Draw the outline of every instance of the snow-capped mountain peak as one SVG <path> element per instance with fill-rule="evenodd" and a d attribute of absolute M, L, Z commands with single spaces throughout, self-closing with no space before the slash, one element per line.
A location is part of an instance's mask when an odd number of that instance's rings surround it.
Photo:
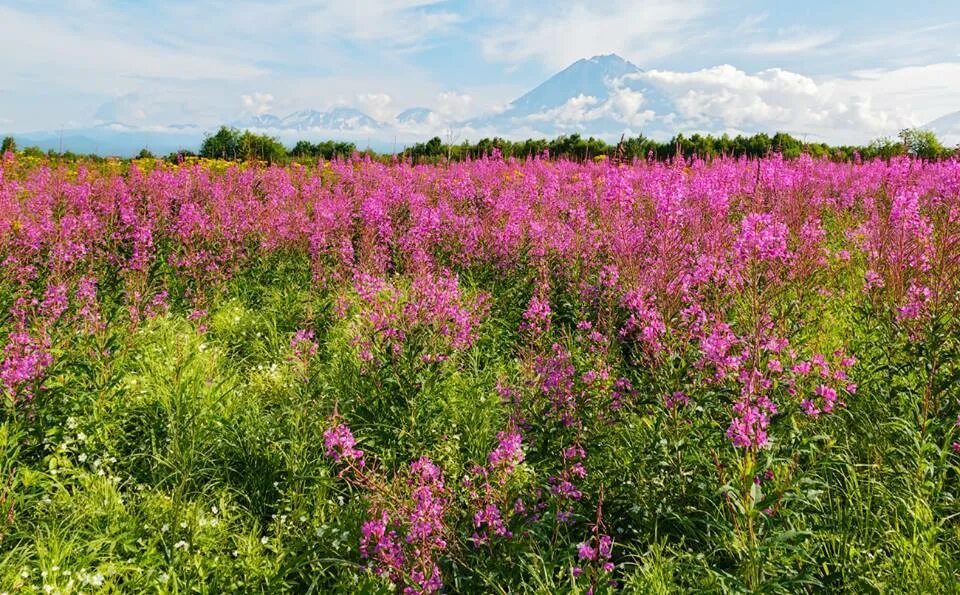
<path fill-rule="evenodd" d="M 640 69 L 628 61 L 614 54 L 607 54 L 579 60 L 575 62 L 511 103 L 508 110 L 517 114 L 530 114 L 561 106 L 572 98 L 582 95 L 602 100 L 607 98 L 609 83 L 626 75 L 642 73 Z"/>
<path fill-rule="evenodd" d="M 549 136 L 574 132 L 602 135 L 617 135 L 628 130 L 638 131 L 659 116 L 665 116 L 672 111 L 672 103 L 659 89 L 644 80 L 643 71 L 637 66 L 615 54 L 606 54 L 578 60 L 509 104 L 505 110 L 497 114 L 477 118 L 467 123 L 470 127 L 482 130 L 489 129 L 528 130 L 533 133 Z"/>

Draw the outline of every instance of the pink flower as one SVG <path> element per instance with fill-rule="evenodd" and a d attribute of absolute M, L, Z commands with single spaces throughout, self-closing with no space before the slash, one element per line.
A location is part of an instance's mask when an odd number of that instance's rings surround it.
<path fill-rule="evenodd" d="M 609 535 L 605 535 L 605 534 L 600 536 L 598 548 L 598 552 L 601 558 L 607 559 L 611 557 L 612 553 L 612 549 L 613 543 L 612 539 Z"/>
<path fill-rule="evenodd" d="M 498 432 L 498 445 L 488 456 L 489 463 L 495 467 L 501 467 L 508 473 L 512 471 L 516 466 L 524 460 L 524 454 L 522 448 L 522 438 L 518 431 Z"/>
<path fill-rule="evenodd" d="M 549 300 L 545 297 L 541 297 L 538 293 L 531 297 L 527 308 L 523 314 L 523 321 L 520 329 L 531 332 L 535 336 L 541 335 L 550 330 L 551 310 Z"/>
<path fill-rule="evenodd" d="M 354 448 L 355 440 L 353 435 L 347 425 L 339 424 L 323 433 L 326 454 L 334 460 L 338 462 L 342 460 L 357 462 L 362 467 L 363 463 L 364 451 Z"/>
<path fill-rule="evenodd" d="M 683 391 L 676 391 L 671 394 L 664 396 L 664 406 L 669 410 L 676 409 L 688 405 L 690 400 L 688 396 Z"/>
<path fill-rule="evenodd" d="M 741 230 L 733 245 L 739 260 L 746 261 L 754 260 L 761 261 L 767 261 L 786 262 L 790 256 L 787 247 L 788 227 L 784 224 L 775 220 L 771 214 L 749 213 L 741 223 Z"/>
<path fill-rule="evenodd" d="M 591 561 L 596 559 L 597 555 L 597 550 L 585 542 L 583 542 L 578 545 L 578 559 L 583 560 Z"/>

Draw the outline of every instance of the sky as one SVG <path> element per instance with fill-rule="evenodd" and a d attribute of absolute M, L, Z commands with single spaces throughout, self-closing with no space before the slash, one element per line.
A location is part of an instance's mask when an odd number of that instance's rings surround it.
<path fill-rule="evenodd" d="M 0 67 L 0 133 L 80 127 L 115 121 L 140 128 L 161 130 L 172 125 L 211 127 L 258 113 L 285 115 L 296 110 L 354 106 L 385 122 L 407 107 L 426 106 L 454 121 L 496 111 L 575 60 L 613 52 L 636 64 L 672 94 L 681 110 L 717 115 L 729 128 L 783 128 L 852 143 L 927 122 L 960 109 L 960 13 L 955 0 L 914 2 L 809 0 L 794 2 L 699 0 L 646 1 L 382 0 L 319 1 L 110 0 L 0 1 L 0 38 L 5 42 Z"/>

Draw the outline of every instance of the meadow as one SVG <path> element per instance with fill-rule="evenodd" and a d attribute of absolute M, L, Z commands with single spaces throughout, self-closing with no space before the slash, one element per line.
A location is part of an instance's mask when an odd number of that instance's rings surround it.
<path fill-rule="evenodd" d="M 355 158 L 284 167 L 211 161 L 63 164 L 6 153 L 0 166 L 0 591 L 12 593 L 170 592 L 637 593 L 710 592 L 953 592 L 960 581 L 960 161 L 896 158 L 842 163 L 810 157 L 614 162 L 491 157 L 433 166 Z"/>

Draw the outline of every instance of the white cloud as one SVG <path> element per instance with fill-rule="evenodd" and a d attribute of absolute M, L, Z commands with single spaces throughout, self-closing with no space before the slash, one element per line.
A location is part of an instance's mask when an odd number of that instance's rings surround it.
<path fill-rule="evenodd" d="M 655 134 L 670 135 L 679 132 L 747 133 L 783 131 L 833 143 L 863 143 L 882 135 L 895 135 L 901 128 L 922 125 L 953 110 L 960 104 L 960 63 L 942 63 L 923 66 L 859 72 L 843 77 L 813 77 L 780 68 L 770 68 L 751 73 L 728 64 L 688 72 L 657 70 L 631 75 L 607 83 L 609 97 L 604 100 L 581 94 L 556 107 L 514 122 L 513 136 L 522 135 L 522 129 L 550 124 L 560 131 L 575 129 L 593 132 L 590 123 L 610 118 L 628 126 L 631 130 L 653 130 Z M 643 88 L 635 83 L 658 89 L 669 99 L 670 113 L 654 113 Z"/>
<path fill-rule="evenodd" d="M 446 0 L 353 0 L 349 2 L 334 0 L 235 0 L 196 0 L 188 3 L 167 3 L 164 14 L 178 24 L 177 30 L 166 32 L 172 41 L 198 43 L 213 40 L 217 46 L 242 51 L 248 48 L 250 40 L 262 41 L 255 46 L 259 57 L 266 55 L 279 60 L 295 61 L 299 58 L 290 54 L 291 46 L 299 49 L 322 50 L 320 64 L 334 55 L 342 57 L 350 54 L 337 47 L 344 41 L 372 43 L 370 49 L 388 59 L 399 50 L 412 49 L 431 37 L 448 32 L 463 19 L 458 13 L 448 8 Z"/>
<path fill-rule="evenodd" d="M 454 91 L 446 91 L 438 94 L 434 103 L 434 111 L 445 119 L 452 120 L 460 120 L 465 118 L 470 115 L 473 107 L 473 98 L 471 95 Z"/>
<path fill-rule="evenodd" d="M 528 116 L 530 122 L 548 122 L 563 127 L 582 127 L 590 122 L 603 118 L 609 118 L 633 127 L 641 127 L 654 119 L 657 114 L 649 109 L 645 109 L 646 99 L 642 92 L 626 86 L 623 80 L 607 80 L 608 96 L 605 100 L 581 94 L 566 101 L 563 105 Z"/>
<path fill-rule="evenodd" d="M 767 69 L 751 75 L 728 64 L 692 72 L 650 71 L 636 77 L 659 86 L 672 96 L 679 120 L 686 126 L 719 126 L 729 129 L 785 130 L 806 132 L 833 124 L 851 110 L 845 103 L 839 102 L 811 78 L 781 69 Z M 863 123 L 869 122 L 869 104 L 860 104 L 858 113 Z"/>
<path fill-rule="evenodd" d="M 356 100 L 360 109 L 373 118 L 381 122 L 391 120 L 396 110 L 392 104 L 392 99 L 390 95 L 383 93 L 368 93 L 357 95 Z"/>
<path fill-rule="evenodd" d="M 757 33 L 762 31 L 761 24 L 768 20 L 769 14 L 764 12 L 763 13 L 748 15 L 742 19 L 738 25 L 734 29 L 734 33 L 741 35 L 749 33 Z"/>
<path fill-rule="evenodd" d="M 460 124 L 474 112 L 474 96 L 456 91 L 444 91 L 437 94 L 432 101 L 426 103 L 428 112 L 418 121 L 409 121 L 396 124 L 398 131 L 409 134 L 418 134 L 424 137 L 442 133 L 445 137 L 452 135 L 459 139 L 465 128 Z"/>
<path fill-rule="evenodd" d="M 140 5 L 102 0 L 70 0 L 63 3 L 0 3 L 0 36 L 11 49 L 0 62 L 0 110 L 7 119 L 3 128 L 48 129 L 72 121 L 87 125 L 93 113 L 98 121 L 118 121 L 144 128 L 172 124 L 215 126 L 245 113 L 282 115 L 305 108 L 326 109 L 333 105 L 355 105 L 378 120 L 389 122 L 405 106 L 426 106 L 433 110 L 426 123 L 439 131 L 512 99 L 542 80 L 531 61 L 557 70 L 581 58 L 615 51 L 646 68 L 669 56 L 671 69 L 648 72 L 645 81 L 663 88 L 675 107 L 665 115 L 660 94 L 612 81 L 605 101 L 583 95 L 501 134 L 535 122 L 540 130 L 552 118 L 569 128 L 611 118 L 634 129 L 670 132 L 714 125 L 728 130 L 809 132 L 834 142 L 854 142 L 930 121 L 960 108 L 960 48 L 949 34 L 960 29 L 960 21 L 935 17 L 890 25 L 844 27 L 843 33 L 801 26 L 791 26 L 778 11 L 749 15 L 743 10 L 721 11 L 719 4 L 702 0 L 575 0 L 552 4 L 495 0 L 453 3 L 443 0 L 291 0 L 279 3 L 263 0 L 174 2 L 158 13 Z M 463 45 L 473 42 L 483 51 L 472 60 L 491 59 L 516 73 L 505 77 L 490 65 L 464 71 L 470 79 L 439 80 L 434 52 L 418 63 L 416 52 L 435 45 L 458 50 L 448 60 L 460 59 Z M 692 60 L 731 61 L 739 65 L 682 72 Z M 809 66 L 821 76 L 798 74 Z M 865 65 L 883 69 L 850 72 Z M 449 85 L 466 87 L 446 92 Z"/>
<path fill-rule="evenodd" d="M 115 122 L 140 128 L 158 125 L 182 125 L 190 123 L 203 112 L 190 106 L 190 97 L 166 90 L 161 90 L 151 93 L 132 92 L 122 94 L 99 104 L 92 112 L 87 112 L 79 124 L 84 125 L 90 124 L 89 114 L 92 113 L 93 122 L 99 124 Z M 50 126 L 49 120 L 45 125 Z"/>
<path fill-rule="evenodd" d="M 45 77 L 66 80 L 76 88 L 86 90 L 103 90 L 106 81 L 120 82 L 135 79 L 155 78 L 182 81 L 211 80 L 240 80 L 266 74 L 262 69 L 235 59 L 221 57 L 205 52 L 176 49 L 142 40 L 136 41 L 127 40 L 109 31 L 102 35 L 66 26 L 60 20 L 43 15 L 31 14 L 0 5 L 0 36 L 8 46 L 17 48 L 15 57 L 8 55 L 0 64 L 0 76 L 11 77 L 25 72 L 42 71 Z"/>
<path fill-rule="evenodd" d="M 691 72 L 654 70 L 631 76 L 658 86 L 672 98 L 676 111 L 676 125 L 681 128 L 709 129 L 718 126 L 727 130 L 768 131 L 782 130 L 795 133 L 809 133 L 833 142 L 863 142 L 880 134 L 893 134 L 900 128 L 922 124 L 949 111 L 950 106 L 960 105 L 960 62 L 880 71 L 861 72 L 852 76 L 817 79 L 778 68 L 768 69 L 751 74 L 728 64 Z"/>
<path fill-rule="evenodd" d="M 353 0 L 346 2 L 332 0 L 318 3 L 307 3 L 299 12 L 296 19 L 301 28 L 315 35 L 333 35 L 357 41 L 376 41 L 392 48 L 407 48 L 415 46 L 428 37 L 448 30 L 462 19 L 457 13 L 439 8 L 445 3 L 441 0 Z"/>
<path fill-rule="evenodd" d="M 704 123 L 718 119 L 724 126 L 735 127 L 754 125 L 792 126 L 802 121 L 820 120 L 827 103 L 816 83 L 808 77 L 779 69 L 769 69 L 751 75 L 730 65 L 723 65 L 693 72 L 652 71 L 632 76 L 659 86 L 672 96 L 679 116 L 687 121 Z"/>
<path fill-rule="evenodd" d="M 158 13 L 137 3 L 122 6 L 96 0 L 73 1 L 53 6 L 27 3 L 6 5 L 0 1 L 0 37 L 17 52 L 9 52 L 0 63 L 0 78 L 14 87 L 13 93 L 0 93 L 0 108 L 25 130 L 46 128 L 70 119 L 88 125 L 91 115 L 118 96 L 138 94 L 149 124 L 190 122 L 209 126 L 267 109 L 283 113 L 306 108 L 325 109 L 341 98 L 352 98 L 371 89 L 389 89 L 394 102 L 423 105 L 443 87 L 405 55 L 454 27 L 460 18 L 443 2 L 432 0 L 360 0 L 350 3 L 310 0 L 292 0 L 288 2 L 200 0 L 189 3 L 171 3 Z M 272 103 L 257 100 L 250 90 L 267 88 L 278 99 Z M 245 105 L 241 96 L 250 95 L 252 101 Z"/>
<path fill-rule="evenodd" d="M 606 103 L 607 108 L 613 117 L 632 126 L 642 126 L 653 120 L 656 116 L 655 112 L 644 107 L 646 101 L 643 93 L 625 86 L 620 81 L 614 81 L 610 86 L 610 96 Z"/>
<path fill-rule="evenodd" d="M 241 100 L 245 110 L 250 113 L 258 115 L 269 113 L 271 111 L 275 97 L 269 93 L 253 92 L 255 93 L 241 95 Z"/>
<path fill-rule="evenodd" d="M 582 94 L 567 100 L 563 105 L 528 116 L 528 120 L 548 122 L 560 126 L 578 125 L 600 118 L 603 114 L 597 107 L 600 102 L 596 97 Z"/>
<path fill-rule="evenodd" d="M 835 79 L 831 82 L 843 92 L 867 94 L 872 97 L 874 103 L 886 110 L 898 109 L 909 115 L 916 124 L 921 124 L 956 110 L 960 102 L 960 62 L 941 62 L 924 65 L 910 66 L 892 69 L 881 69 L 854 72 L 848 77 Z"/>
<path fill-rule="evenodd" d="M 945 20 L 945 21 L 913 28 L 895 27 L 872 35 L 840 40 L 830 45 L 831 63 L 850 59 L 855 64 L 861 65 L 865 62 L 872 65 L 883 64 L 887 70 L 924 64 L 933 64 L 945 60 L 952 60 L 960 46 L 956 41 L 960 27 L 960 20 Z"/>
<path fill-rule="evenodd" d="M 820 48 L 834 41 L 838 38 L 837 34 L 829 32 L 812 32 L 804 30 L 783 33 L 774 39 L 758 42 L 749 43 L 743 48 L 747 53 L 764 55 L 797 54 L 809 52 Z"/>
<path fill-rule="evenodd" d="M 675 0 L 668 2 L 649 0 L 607 0 L 588 3 L 579 2 L 563 7 L 549 3 L 549 14 L 537 13 L 517 14 L 506 20 L 506 24 L 485 34 L 481 42 L 483 54 L 489 59 L 510 63 L 521 63 L 534 59 L 554 68 L 564 67 L 580 58 L 612 52 L 627 56 L 643 62 L 678 51 L 691 41 L 691 25 L 710 12 L 709 4 L 702 0 Z"/>

